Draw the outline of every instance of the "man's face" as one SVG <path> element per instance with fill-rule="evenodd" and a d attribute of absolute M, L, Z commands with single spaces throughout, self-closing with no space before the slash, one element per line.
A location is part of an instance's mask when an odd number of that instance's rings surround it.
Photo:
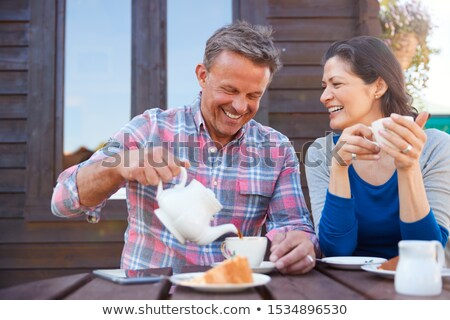
<path fill-rule="evenodd" d="M 197 78 L 202 89 L 201 111 L 211 138 L 217 143 L 223 146 L 232 140 L 237 132 L 250 120 L 254 117 L 259 108 L 259 104 L 262 96 L 270 81 L 270 70 L 268 66 L 263 66 L 257 65 L 248 59 L 236 53 L 228 51 L 222 51 L 213 62 L 209 72 L 202 63 L 196 67 Z"/>

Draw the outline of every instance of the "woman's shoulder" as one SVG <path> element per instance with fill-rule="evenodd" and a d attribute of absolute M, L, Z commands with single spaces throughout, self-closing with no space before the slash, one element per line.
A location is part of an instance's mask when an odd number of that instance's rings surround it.
<path fill-rule="evenodd" d="M 308 168 L 315 168 L 320 167 L 327 168 L 327 164 L 330 163 L 332 154 L 335 147 L 335 140 L 334 142 L 335 134 L 331 133 L 323 137 L 320 137 L 315 140 L 309 145 L 305 159 L 305 166 Z"/>
<path fill-rule="evenodd" d="M 450 135 L 443 131 L 436 129 L 430 128 L 432 129 L 426 129 L 425 131 L 427 138 L 427 140 L 424 147 L 424 152 L 431 150 L 440 149 L 441 152 L 450 153 Z"/>
<path fill-rule="evenodd" d="M 335 145 L 340 136 L 340 134 L 336 134 L 336 133 L 331 132 L 326 135 L 322 137 L 320 137 L 314 140 L 314 142 L 310 145 L 325 146 L 328 144 Z"/>
<path fill-rule="evenodd" d="M 450 159 L 450 135 L 440 130 L 436 129 L 426 129 L 425 132 L 427 136 L 427 140 L 424 146 L 422 153 L 421 162 L 423 166 L 427 163 L 438 161 L 440 162 L 444 160 L 447 161 Z"/>
<path fill-rule="evenodd" d="M 335 138 L 334 134 L 331 133 L 323 137 L 320 137 L 316 139 L 309 145 L 307 153 L 311 154 L 321 154 L 325 155 L 331 151 L 335 143 Z"/>
<path fill-rule="evenodd" d="M 430 128 L 431 129 L 426 129 L 424 130 L 427 136 L 427 142 L 429 142 L 435 144 L 439 143 L 440 142 L 448 143 L 450 140 L 450 135 L 447 133 L 438 129 Z"/>

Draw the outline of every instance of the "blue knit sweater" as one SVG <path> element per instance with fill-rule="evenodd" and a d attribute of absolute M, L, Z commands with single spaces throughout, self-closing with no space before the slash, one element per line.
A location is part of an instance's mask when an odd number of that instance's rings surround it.
<path fill-rule="evenodd" d="M 440 216 L 440 224 L 436 219 L 433 206 L 438 201 L 430 201 L 431 210 L 424 219 L 411 223 L 400 222 L 397 171 L 385 184 L 378 186 L 374 186 L 361 179 L 351 165 L 349 169 L 349 178 L 352 198 L 342 198 L 328 192 L 329 168 L 326 164 L 326 145 L 323 141 L 308 152 L 309 161 L 314 160 L 316 165 L 306 165 L 306 169 L 314 219 L 322 251 L 325 256 L 346 256 L 350 255 L 365 256 L 372 256 L 388 258 L 398 255 L 398 241 L 403 240 L 439 240 L 445 248 L 447 243 L 449 232 L 450 189 L 448 187 L 450 180 L 447 180 L 447 187 L 443 186 L 439 201 L 448 204 L 444 212 L 444 216 Z M 437 188 L 437 185 L 430 184 L 424 179 L 426 188 Z M 450 165 L 441 174 L 446 174 L 450 179 Z M 431 132 L 445 138 L 448 148 L 450 140 L 444 135 Z M 333 136 L 333 146 L 340 136 Z M 429 156 L 428 149 L 424 148 L 424 156 Z M 324 149 L 320 150 L 318 145 L 322 145 Z M 442 208 L 438 208 L 440 215 Z M 323 162 L 319 164 L 320 158 Z"/>

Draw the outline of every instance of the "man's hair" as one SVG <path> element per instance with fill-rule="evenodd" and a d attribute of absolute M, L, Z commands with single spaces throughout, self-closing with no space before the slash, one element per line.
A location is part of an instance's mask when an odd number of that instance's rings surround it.
<path fill-rule="evenodd" d="M 271 26 L 252 25 L 244 21 L 238 21 L 234 23 L 218 29 L 207 41 L 204 55 L 203 62 L 207 70 L 209 70 L 217 56 L 223 51 L 231 51 L 241 55 L 247 58 L 257 65 L 268 66 L 272 76 L 281 68 L 280 53 L 273 43 L 272 30 Z"/>

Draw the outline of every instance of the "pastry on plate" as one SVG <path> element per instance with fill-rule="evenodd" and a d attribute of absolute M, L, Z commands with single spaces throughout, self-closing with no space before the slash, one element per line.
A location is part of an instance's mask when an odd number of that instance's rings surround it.
<path fill-rule="evenodd" d="M 396 270 L 399 258 L 399 256 L 395 256 L 397 257 L 392 258 L 381 264 L 378 268 L 379 269 L 391 271 L 395 271 Z"/>
<path fill-rule="evenodd" d="M 239 256 L 234 257 L 224 261 L 218 265 L 207 271 L 200 277 L 195 278 L 190 280 L 189 283 L 194 284 L 232 284 L 253 283 L 252 271 L 249 265 L 247 258 Z"/>

